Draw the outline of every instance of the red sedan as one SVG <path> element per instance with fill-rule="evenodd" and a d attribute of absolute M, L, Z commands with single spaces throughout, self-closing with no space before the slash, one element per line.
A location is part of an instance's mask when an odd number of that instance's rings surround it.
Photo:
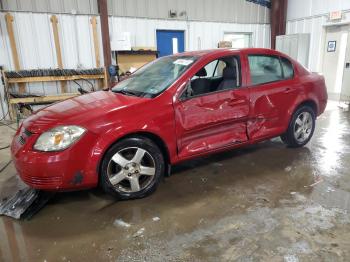
<path fill-rule="evenodd" d="M 155 190 L 164 173 L 170 172 L 170 166 L 181 161 L 258 142 L 278 136 L 290 147 L 299 147 L 305 145 L 312 137 L 315 127 L 315 118 L 325 111 L 327 100 L 324 78 L 318 74 L 309 72 L 297 62 L 281 53 L 266 49 L 243 49 L 239 50 L 217 49 L 212 50 L 182 53 L 158 59 L 146 65 L 108 91 L 100 91 L 70 99 L 52 105 L 38 111 L 24 121 L 14 137 L 11 149 L 15 166 L 22 180 L 33 188 L 56 191 L 85 189 L 101 185 L 103 189 L 121 199 L 139 198 L 147 195 Z"/>

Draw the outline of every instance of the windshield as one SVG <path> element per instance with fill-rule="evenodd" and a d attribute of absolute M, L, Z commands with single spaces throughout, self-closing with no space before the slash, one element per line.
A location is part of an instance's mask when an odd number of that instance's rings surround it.
<path fill-rule="evenodd" d="M 170 56 L 160 58 L 144 66 L 138 70 L 128 78 L 120 82 L 114 87 L 112 89 L 113 92 L 124 93 L 122 94 L 144 97 L 150 97 L 152 98 L 163 92 L 191 66 L 197 58 L 193 56 Z"/>

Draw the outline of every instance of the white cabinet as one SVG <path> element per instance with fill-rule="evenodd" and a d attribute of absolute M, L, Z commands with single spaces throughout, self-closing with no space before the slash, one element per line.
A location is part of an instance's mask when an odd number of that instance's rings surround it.
<path fill-rule="evenodd" d="M 308 67 L 309 57 L 310 35 L 311 34 L 291 34 L 289 35 L 280 35 L 276 37 L 276 50 L 277 50 L 288 55 L 296 60 L 303 65 L 303 66 Z"/>

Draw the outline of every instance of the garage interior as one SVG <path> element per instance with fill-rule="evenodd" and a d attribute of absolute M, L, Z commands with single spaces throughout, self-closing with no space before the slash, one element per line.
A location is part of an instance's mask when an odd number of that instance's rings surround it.
<path fill-rule="evenodd" d="M 289 55 L 309 70 L 325 76 L 329 101 L 326 110 L 317 120 L 315 132 L 310 142 L 302 148 L 287 148 L 279 137 L 253 145 L 183 162 L 172 167 L 170 176 L 165 177 L 155 193 L 143 199 L 118 201 L 98 188 L 74 192 L 55 193 L 28 219 L 17 219 L 0 215 L 0 261 L 269 261 L 347 261 L 350 256 L 350 45 L 350 2 L 346 0 L 172 0 L 0 0 L 0 64 L 1 68 L 0 95 L 0 200 L 5 200 L 26 186 L 19 177 L 11 159 L 10 145 L 18 126 L 34 111 L 55 102 L 111 87 L 145 64 L 163 56 L 189 51 L 223 48 L 272 48 Z"/>

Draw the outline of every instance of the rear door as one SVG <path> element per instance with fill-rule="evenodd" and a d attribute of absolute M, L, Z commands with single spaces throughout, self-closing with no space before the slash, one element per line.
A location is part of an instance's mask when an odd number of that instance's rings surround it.
<path fill-rule="evenodd" d="M 216 64 L 210 61 L 205 68 L 213 67 L 215 73 L 207 72 L 207 76 L 202 76 L 207 79 L 201 82 L 210 81 L 211 85 L 205 93 L 186 96 L 184 92 L 180 99 L 174 103 L 176 124 L 177 144 L 180 158 L 185 158 L 190 156 L 205 153 L 214 150 L 235 145 L 244 142 L 248 140 L 246 129 L 249 112 L 249 88 L 242 88 L 241 81 L 240 57 L 235 57 L 231 66 L 235 66 L 237 76 L 232 85 L 228 88 L 224 90 L 217 90 L 218 86 L 217 80 L 221 78 L 224 82 L 223 72 L 224 68 L 221 61 Z M 187 89 L 191 89 L 190 84 L 197 78 L 194 76 L 188 84 Z M 227 59 L 226 66 L 231 63 Z M 220 67 L 222 68 L 220 73 Z"/>
<path fill-rule="evenodd" d="M 251 117 L 248 123 L 248 134 L 250 139 L 262 139 L 279 135 L 285 131 L 288 112 L 294 105 L 299 93 L 298 86 L 298 82 L 295 76 L 292 63 L 286 58 L 274 55 L 256 54 L 248 54 L 247 58 L 249 67 L 251 99 Z"/>

